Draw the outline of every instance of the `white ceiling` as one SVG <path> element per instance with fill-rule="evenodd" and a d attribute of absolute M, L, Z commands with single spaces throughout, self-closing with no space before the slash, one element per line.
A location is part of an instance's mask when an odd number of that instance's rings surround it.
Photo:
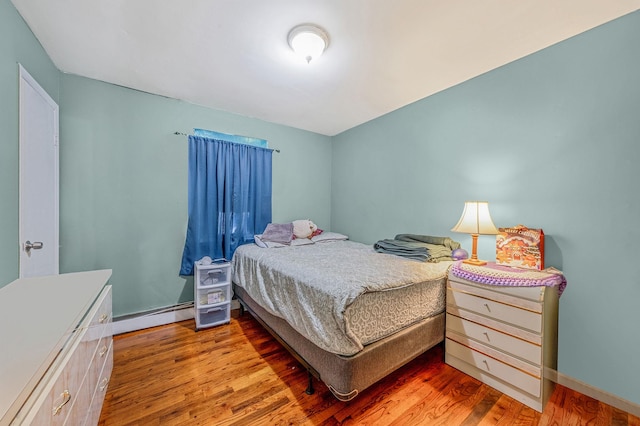
<path fill-rule="evenodd" d="M 336 134 L 640 8 L 639 0 L 242 0 L 12 0 L 57 67 L 62 71 L 243 115 L 328 135 Z M 294 57 L 287 44 L 287 35 L 290 29 L 301 23 L 315 23 L 329 32 L 330 44 L 325 54 L 308 65 Z"/>

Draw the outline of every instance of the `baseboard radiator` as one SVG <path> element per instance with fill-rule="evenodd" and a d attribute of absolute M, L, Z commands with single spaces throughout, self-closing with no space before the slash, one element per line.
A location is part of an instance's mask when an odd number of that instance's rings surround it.
<path fill-rule="evenodd" d="M 113 325 L 113 334 L 115 335 L 144 329 L 162 325 L 188 320 L 194 318 L 194 309 L 193 302 L 186 303 L 159 309 L 114 318 Z M 232 300 L 231 309 L 239 309 L 239 304 L 237 300 Z"/>

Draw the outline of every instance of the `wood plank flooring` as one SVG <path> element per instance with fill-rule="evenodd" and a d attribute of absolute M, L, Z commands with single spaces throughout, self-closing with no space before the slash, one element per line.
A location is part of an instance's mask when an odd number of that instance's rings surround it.
<path fill-rule="evenodd" d="M 100 419 L 100 425 L 407 425 L 623 425 L 640 426 L 639 418 L 558 385 L 543 413 L 537 412 L 445 364 L 443 360 L 443 347 L 439 345 L 372 386 L 350 402 L 341 402 L 334 398 L 323 383 L 314 380 L 316 392 L 312 395 L 306 395 L 307 372 L 246 312 L 229 324 L 196 332 L 194 321 L 187 321 L 121 335 L 114 337 L 114 368 Z"/>

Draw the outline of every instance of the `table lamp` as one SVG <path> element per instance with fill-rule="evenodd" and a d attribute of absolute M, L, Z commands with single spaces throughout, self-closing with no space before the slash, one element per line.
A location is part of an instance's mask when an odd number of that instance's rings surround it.
<path fill-rule="evenodd" d="M 492 221 L 488 207 L 488 202 L 482 201 L 466 201 L 462 215 L 459 221 L 451 230 L 455 232 L 471 234 L 472 238 L 472 253 L 471 258 L 463 261 L 465 263 L 479 266 L 487 264 L 487 261 L 478 260 L 477 255 L 477 242 L 479 234 L 488 235 L 495 235 L 499 232 Z"/>

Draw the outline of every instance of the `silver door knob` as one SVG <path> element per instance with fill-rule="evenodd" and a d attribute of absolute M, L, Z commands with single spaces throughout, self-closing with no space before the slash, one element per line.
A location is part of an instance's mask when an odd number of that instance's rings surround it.
<path fill-rule="evenodd" d="M 24 248 L 27 253 L 29 253 L 31 249 L 37 250 L 43 248 L 43 242 L 35 242 L 31 243 L 28 239 L 24 244 Z"/>

